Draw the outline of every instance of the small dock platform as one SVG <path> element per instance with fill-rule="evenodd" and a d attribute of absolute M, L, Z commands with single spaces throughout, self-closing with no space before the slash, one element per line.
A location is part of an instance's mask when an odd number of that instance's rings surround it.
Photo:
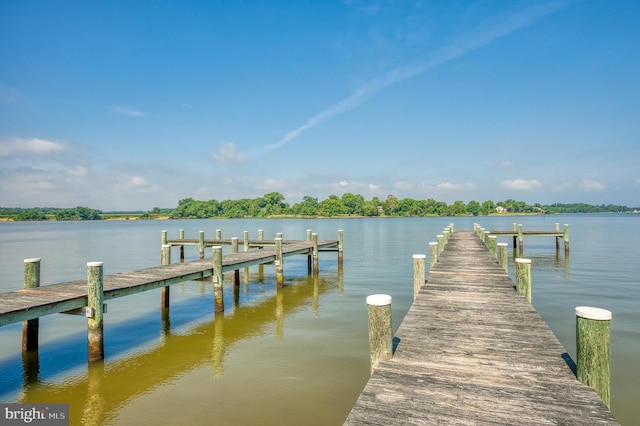
<path fill-rule="evenodd" d="M 86 307 L 88 303 L 86 278 L 74 281 L 23 289 L 0 294 L 0 326 L 22 321 L 35 319 L 50 314 L 70 311 Z M 103 278 L 104 301 L 171 285 L 182 282 L 212 277 L 214 265 L 211 258 L 180 263 L 176 263 L 108 275 Z M 260 250 L 225 254 L 222 259 L 222 272 L 228 272 L 247 267 L 275 262 L 277 255 L 273 242 L 265 241 L 255 242 L 255 246 L 261 246 Z M 295 240 L 288 240 L 282 242 L 282 256 L 303 255 L 311 256 L 315 250 L 313 241 Z M 321 240 L 317 242 L 317 251 L 338 249 L 338 240 Z M 190 244 L 188 240 L 173 240 L 173 244 Z M 217 240 L 217 244 L 225 243 Z"/>
<path fill-rule="evenodd" d="M 579 382 L 572 371 L 573 362 L 562 345 L 526 298 L 515 291 L 513 282 L 479 238 L 472 231 L 455 231 L 431 271 L 395 335 L 396 348 L 392 358 L 379 363 L 347 419 L 346 425 L 390 424 L 419 425 L 431 424 L 486 425 L 561 424 L 566 425 L 618 425 L 616 419 L 593 389 Z"/>

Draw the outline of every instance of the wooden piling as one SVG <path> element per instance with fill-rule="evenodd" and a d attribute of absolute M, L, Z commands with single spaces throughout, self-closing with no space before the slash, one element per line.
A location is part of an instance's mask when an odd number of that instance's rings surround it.
<path fill-rule="evenodd" d="M 413 254 L 414 264 L 414 301 L 425 282 L 425 271 L 426 255 L 422 254 Z"/>
<path fill-rule="evenodd" d="M 506 243 L 497 243 L 498 251 L 498 261 L 500 265 L 504 268 L 505 272 L 509 273 L 508 272 L 508 261 L 507 248 L 508 244 Z"/>
<path fill-rule="evenodd" d="M 238 253 L 238 238 L 236 237 L 232 237 L 231 240 L 231 250 L 233 254 Z M 239 269 L 235 269 L 234 272 L 233 280 L 234 286 L 238 286 L 240 283 L 240 273 Z"/>
<path fill-rule="evenodd" d="M 166 230 L 162 230 L 161 233 L 161 245 L 163 245 L 167 244 L 168 239 L 167 235 L 167 231 Z"/>
<path fill-rule="evenodd" d="M 218 240 L 218 241 L 222 239 L 222 236 L 221 229 L 216 229 L 216 240 Z"/>
<path fill-rule="evenodd" d="M 282 243 L 282 238 L 280 237 L 275 238 L 276 258 L 275 262 L 276 276 L 276 280 L 277 288 L 284 288 L 283 266 Z"/>
<path fill-rule="evenodd" d="M 22 328 L 22 351 L 38 351 L 39 342 L 39 318 L 23 321 Z M 38 288 L 40 285 L 40 268 L 41 258 L 24 259 L 24 288 L 29 289 Z"/>
<path fill-rule="evenodd" d="M 214 293 L 215 312 L 224 312 L 223 280 L 222 261 L 222 246 L 213 246 L 212 249 L 213 271 L 213 275 L 212 277 Z"/>
<path fill-rule="evenodd" d="M 161 263 L 163 266 L 170 265 L 171 261 L 171 245 L 166 244 L 162 246 L 162 250 Z M 164 309 L 168 309 L 170 305 L 170 286 L 166 286 L 162 288 L 161 303 L 161 307 Z M 165 313 L 163 310 L 163 314 Z"/>
<path fill-rule="evenodd" d="M 375 294 L 367 297 L 366 302 L 368 306 L 368 322 L 370 355 L 370 372 L 372 373 L 380 361 L 391 359 L 392 355 L 392 328 L 391 305 L 392 300 L 391 296 L 383 294 Z"/>
<path fill-rule="evenodd" d="M 531 304 L 532 297 L 531 272 L 531 259 L 517 258 L 515 259 L 516 265 L 516 288 L 519 293 L 524 295 Z"/>
<path fill-rule="evenodd" d="M 489 235 L 488 240 L 488 246 L 489 250 L 493 256 L 497 258 L 498 255 L 497 250 L 497 236 L 493 235 Z"/>
<path fill-rule="evenodd" d="M 184 245 L 180 245 L 180 263 L 184 263 L 185 258 L 184 255 Z M 179 232 L 179 239 L 182 240 L 184 239 L 184 229 L 180 229 Z"/>
<path fill-rule="evenodd" d="M 518 237 L 519 253 L 522 254 L 524 249 L 524 245 L 523 240 L 524 242 L 523 226 L 522 224 L 518 224 Z"/>
<path fill-rule="evenodd" d="M 341 229 L 339 230 L 338 231 L 338 263 L 342 263 L 343 261 L 343 230 Z"/>
<path fill-rule="evenodd" d="M 204 259 L 204 250 L 205 246 L 204 239 L 204 231 L 199 231 L 199 259 Z"/>
<path fill-rule="evenodd" d="M 441 235 L 437 235 L 437 242 L 438 246 L 437 247 L 438 256 L 443 252 L 444 248 L 444 236 L 440 234 Z"/>
<path fill-rule="evenodd" d="M 264 265 L 261 263 L 258 267 L 258 280 L 262 282 L 264 275 Z M 264 232 L 261 228 L 258 231 L 258 241 L 263 241 L 264 239 Z M 263 247 L 259 247 L 260 250 Z"/>
<path fill-rule="evenodd" d="M 313 270 L 313 255 L 308 253 L 307 258 L 307 264 L 308 274 L 311 274 Z M 306 233 L 306 240 L 308 241 L 312 241 L 312 230 L 307 228 Z"/>
<path fill-rule="evenodd" d="M 576 320 L 577 378 L 582 383 L 594 388 L 606 406 L 610 409 L 610 323 L 612 316 L 610 311 L 604 309 L 581 306 L 575 308 Z"/>
<path fill-rule="evenodd" d="M 438 243 L 436 242 L 429 242 L 430 263 L 430 269 L 434 266 L 437 261 L 438 255 L 437 251 L 438 247 Z"/>
<path fill-rule="evenodd" d="M 569 226 L 568 224 L 564 224 L 564 249 L 566 255 L 569 251 Z"/>
<path fill-rule="evenodd" d="M 87 262 L 87 287 L 88 305 L 86 310 L 86 314 L 88 327 L 88 362 L 100 361 L 104 359 L 103 313 L 103 304 L 104 300 L 103 285 L 103 262 Z"/>
<path fill-rule="evenodd" d="M 313 256 L 313 264 L 314 274 L 318 274 L 319 272 L 319 268 L 318 247 L 318 237 L 317 233 L 312 233 L 312 240 L 313 250 L 312 248 Z"/>

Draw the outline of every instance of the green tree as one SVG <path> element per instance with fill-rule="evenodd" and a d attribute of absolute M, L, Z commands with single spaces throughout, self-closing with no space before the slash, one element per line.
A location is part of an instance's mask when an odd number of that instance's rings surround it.
<path fill-rule="evenodd" d="M 336 216 L 345 215 L 347 211 L 346 207 L 340 198 L 335 195 L 331 195 L 325 200 L 321 201 L 318 205 L 318 211 L 319 215 L 326 217 L 332 217 Z"/>
<path fill-rule="evenodd" d="M 481 211 L 481 206 L 479 202 L 471 200 L 466 206 L 466 212 L 474 216 L 478 216 Z"/>

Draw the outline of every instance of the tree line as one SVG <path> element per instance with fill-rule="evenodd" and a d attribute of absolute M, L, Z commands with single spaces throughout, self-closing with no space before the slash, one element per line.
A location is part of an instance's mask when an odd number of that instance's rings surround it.
<path fill-rule="evenodd" d="M 383 201 L 378 197 L 367 200 L 360 194 L 346 193 L 341 196 L 331 195 L 323 200 L 309 196 L 304 196 L 301 202 L 291 205 L 285 202 L 285 197 L 278 192 L 270 192 L 261 197 L 219 201 L 215 199 L 204 201 L 187 198 L 179 200 L 177 207 L 173 209 L 161 209 L 157 207 L 145 212 L 104 212 L 86 207 L 64 208 L 0 208 L 0 217 L 18 221 L 37 220 L 98 220 L 114 217 L 144 219 L 153 219 L 159 217 L 168 217 L 172 219 L 211 218 L 257 218 L 280 217 L 337 217 L 341 216 L 392 217 L 461 216 L 486 216 L 492 214 L 526 214 L 589 213 L 608 212 L 612 213 L 631 212 L 633 208 L 611 204 L 605 205 L 591 205 L 583 203 L 542 205 L 537 203 L 532 205 L 511 199 L 497 202 L 486 200 L 482 202 L 473 200 L 468 202 L 458 201 L 450 204 L 432 199 L 418 200 L 407 198 L 401 199 L 389 194 Z"/>

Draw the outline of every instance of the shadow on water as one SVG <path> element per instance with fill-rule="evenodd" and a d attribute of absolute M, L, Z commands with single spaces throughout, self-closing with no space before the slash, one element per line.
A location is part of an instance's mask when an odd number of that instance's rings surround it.
<path fill-rule="evenodd" d="M 0 374 L 3 378 L 5 396 L 18 393 L 18 403 L 70 403 L 71 418 L 82 419 L 81 423 L 103 424 L 109 415 L 128 401 L 203 365 L 211 364 L 215 375 L 223 374 L 225 354 L 229 346 L 241 340 L 263 334 L 272 326 L 277 337 L 282 334 L 284 318 L 307 305 L 318 309 L 320 295 L 334 289 L 340 292 L 342 275 L 340 266 L 338 273 L 334 270 L 298 278 L 285 279 L 285 288 L 276 290 L 273 276 L 249 277 L 250 284 L 235 285 L 225 279 L 225 313 L 214 313 L 212 284 L 191 282 L 196 286 L 205 286 L 206 300 L 196 296 L 171 304 L 170 318 L 162 321 L 160 311 L 157 317 L 141 317 L 115 324 L 105 324 L 105 347 L 106 361 L 87 364 L 86 333 L 80 333 L 41 346 L 40 351 L 28 353 L 25 359 L 20 354 L 0 362 Z M 304 269 L 291 264 L 290 277 L 294 269 Z"/>
<path fill-rule="evenodd" d="M 571 356 L 566 352 L 561 355 L 561 356 L 574 375 L 577 375 L 577 366 L 573 359 L 572 360 Z"/>

